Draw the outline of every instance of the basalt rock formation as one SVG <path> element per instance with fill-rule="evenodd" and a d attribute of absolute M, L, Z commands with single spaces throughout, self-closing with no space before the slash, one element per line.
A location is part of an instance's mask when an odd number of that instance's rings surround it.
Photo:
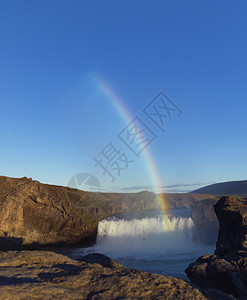
<path fill-rule="evenodd" d="M 39 182 L 25 177 L 18 179 L 0 176 L 0 249 L 15 249 L 24 248 L 33 249 L 47 245 L 66 245 L 80 243 L 88 243 L 92 244 L 95 240 L 97 233 L 97 225 L 99 220 L 118 213 L 129 212 L 142 211 L 159 208 L 159 203 L 156 194 L 150 192 L 130 193 L 95 193 L 82 191 L 66 187 L 43 184 Z M 202 195 L 184 194 L 178 195 L 167 194 L 165 198 L 167 208 L 184 207 L 189 207 L 193 204 L 204 199 L 209 196 Z"/>
<path fill-rule="evenodd" d="M 204 255 L 186 269 L 186 273 L 192 282 L 201 288 L 215 288 L 227 293 L 234 295 L 236 297 L 246 299 L 247 297 L 247 200 L 239 197 L 227 196 L 229 197 L 222 197 L 214 206 L 217 217 L 219 221 L 219 229 L 218 240 L 216 246 L 215 255 Z"/>
<path fill-rule="evenodd" d="M 241 251 L 247 251 L 247 199 L 236 197 L 228 196 L 230 197 L 223 197 L 215 206 L 215 210 L 220 226 L 218 240 L 216 245 L 216 249 L 215 253 L 222 256 L 234 253 Z"/>
<path fill-rule="evenodd" d="M 202 201 L 198 202 L 192 207 L 191 216 L 195 224 L 204 224 L 208 222 L 214 222 L 218 221 L 216 214 L 214 210 L 214 206 L 218 201 L 220 199 L 216 198 L 212 198 L 210 199 L 206 199 Z"/>
<path fill-rule="evenodd" d="M 220 199 L 216 198 L 210 198 L 212 199 L 207 199 L 196 203 L 196 204 L 192 206 L 191 215 L 192 218 L 195 225 L 194 232 L 194 239 L 198 242 L 200 242 L 206 244 L 213 244 L 217 241 L 217 237 L 219 228 L 219 223 L 216 214 L 214 210 L 214 206 L 217 202 Z"/>

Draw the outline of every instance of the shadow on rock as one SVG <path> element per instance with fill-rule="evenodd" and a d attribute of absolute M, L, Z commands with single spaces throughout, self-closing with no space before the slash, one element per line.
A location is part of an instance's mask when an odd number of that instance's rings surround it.
<path fill-rule="evenodd" d="M 51 280 L 55 278 L 71 276 L 77 275 L 81 272 L 82 268 L 71 264 L 55 264 L 57 265 L 53 265 L 51 268 L 61 269 L 61 271 L 51 272 L 41 273 L 37 276 L 41 279 L 44 280 Z"/>
<path fill-rule="evenodd" d="M 39 281 L 35 279 L 26 277 L 10 277 L 0 276 L 0 286 L 9 285 L 13 285 L 29 283 L 38 283 Z"/>
<path fill-rule="evenodd" d="M 214 288 L 235 296 L 236 297 L 247 299 L 247 200 L 239 197 L 227 196 L 228 197 L 223 197 L 214 205 L 215 212 L 219 221 L 219 230 L 218 239 L 216 246 L 215 255 L 204 255 L 191 264 L 189 266 L 185 271 L 191 281 L 202 289 L 207 289 Z"/>
<path fill-rule="evenodd" d="M 0 251 L 15 250 L 20 249 L 22 246 L 23 240 L 22 238 L 10 237 L 0 237 Z"/>

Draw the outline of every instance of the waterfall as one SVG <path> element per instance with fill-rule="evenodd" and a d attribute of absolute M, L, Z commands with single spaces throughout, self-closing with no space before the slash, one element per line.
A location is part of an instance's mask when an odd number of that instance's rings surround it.
<path fill-rule="evenodd" d="M 121 252 L 128 253 L 157 253 L 165 251 L 169 251 L 180 250 L 192 242 L 192 230 L 194 226 L 193 221 L 190 217 L 160 216 L 155 217 L 148 217 L 140 219 L 134 219 L 130 220 L 114 218 L 106 219 L 99 222 L 97 240 L 96 246 L 106 251 L 121 253 Z"/>
<path fill-rule="evenodd" d="M 124 266 L 144 270 L 151 272 L 174 276 L 185 279 L 186 277 L 184 271 L 189 264 L 204 253 L 213 253 L 213 248 L 204 246 L 194 241 L 193 238 L 194 225 L 193 221 L 189 216 L 191 211 L 184 209 L 177 210 L 170 215 L 164 216 L 160 212 L 147 212 L 144 214 L 128 213 L 122 214 L 100 221 L 98 225 L 98 231 L 96 244 L 93 247 L 78 249 L 78 255 L 85 255 L 94 252 L 102 253 L 116 260 Z"/>

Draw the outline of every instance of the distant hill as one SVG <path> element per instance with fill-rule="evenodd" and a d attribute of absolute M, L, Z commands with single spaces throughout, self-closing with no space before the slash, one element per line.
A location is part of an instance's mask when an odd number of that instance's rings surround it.
<path fill-rule="evenodd" d="M 245 181 L 234 181 L 219 183 L 210 185 L 193 191 L 191 193 L 209 194 L 217 196 L 231 195 L 238 196 L 247 197 L 247 180 L 243 180 Z"/>

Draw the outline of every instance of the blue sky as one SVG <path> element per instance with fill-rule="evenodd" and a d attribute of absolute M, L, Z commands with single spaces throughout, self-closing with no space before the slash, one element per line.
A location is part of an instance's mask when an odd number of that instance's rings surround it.
<path fill-rule="evenodd" d="M 246 121 L 247 39 L 246 1 L 119 1 L 43 1 L 12 0 L 0 2 L 0 128 L 1 146 L 0 151 L 1 175 L 16 177 L 28 176 L 46 183 L 66 185 L 72 176 L 79 173 L 90 173 L 97 177 L 103 190 L 116 191 L 138 191 L 142 189 L 151 189 L 155 183 L 148 165 L 145 151 L 149 152 L 159 172 L 160 181 L 167 192 L 186 191 L 215 182 L 246 179 L 247 161 Z M 99 78 L 122 104 L 130 117 L 139 117 L 157 137 L 137 158 L 116 136 L 127 124 L 128 119 L 124 118 L 111 97 L 100 88 L 95 78 Z M 161 90 L 182 110 L 182 115 L 166 122 L 164 133 L 143 113 L 143 109 Z M 111 140 L 132 162 L 113 182 L 93 160 Z"/>

